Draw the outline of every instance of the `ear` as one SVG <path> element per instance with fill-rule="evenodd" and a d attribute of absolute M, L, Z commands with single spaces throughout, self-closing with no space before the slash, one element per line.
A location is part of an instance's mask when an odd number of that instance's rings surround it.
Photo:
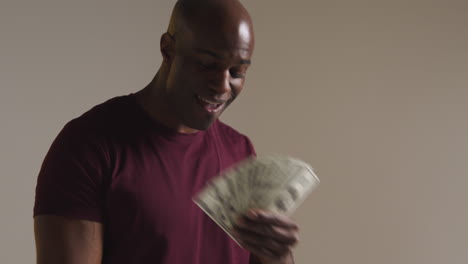
<path fill-rule="evenodd" d="M 163 59 L 163 63 L 167 64 L 170 66 L 172 63 L 174 57 L 175 49 L 175 43 L 174 39 L 170 34 L 166 32 L 161 36 L 160 43 L 160 49 Z"/>

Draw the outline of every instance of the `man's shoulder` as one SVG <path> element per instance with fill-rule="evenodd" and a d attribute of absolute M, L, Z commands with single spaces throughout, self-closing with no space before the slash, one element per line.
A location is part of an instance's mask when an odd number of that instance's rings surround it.
<path fill-rule="evenodd" d="M 128 109 L 131 105 L 132 95 L 126 95 L 114 97 L 103 102 L 93 107 L 84 113 L 80 116 L 72 120 L 73 121 L 81 122 L 97 121 L 99 122 L 116 119 L 120 119 L 122 114 L 128 113 Z"/>
<path fill-rule="evenodd" d="M 127 120 L 133 120 L 130 116 L 132 113 L 132 107 L 130 95 L 123 96 L 114 97 L 93 107 L 79 116 L 66 123 L 60 134 L 65 137 L 78 138 L 83 138 L 79 141 L 102 138 L 121 130 L 126 127 L 130 127 Z"/>
<path fill-rule="evenodd" d="M 220 120 L 219 119 L 216 123 L 216 125 L 221 135 L 228 136 L 226 137 L 238 139 L 246 138 L 248 137 L 244 134 L 235 129 L 229 125 L 225 123 Z"/>
<path fill-rule="evenodd" d="M 124 95 L 111 98 L 93 107 L 79 116 L 75 118 L 68 122 L 66 126 L 78 127 L 90 129 L 91 128 L 103 128 L 122 120 L 130 114 L 129 109 L 131 106 L 131 95 Z"/>
<path fill-rule="evenodd" d="M 217 129 L 219 136 L 222 140 L 227 148 L 233 150 L 237 150 L 240 152 L 245 152 L 249 155 L 255 155 L 255 150 L 251 141 L 249 137 L 223 122 L 218 120 L 215 125 Z"/>

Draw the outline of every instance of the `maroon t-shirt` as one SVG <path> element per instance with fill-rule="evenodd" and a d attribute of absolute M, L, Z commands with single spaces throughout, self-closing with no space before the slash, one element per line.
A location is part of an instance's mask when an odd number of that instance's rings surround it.
<path fill-rule="evenodd" d="M 104 247 L 103 264 L 149 263 L 154 264 L 231 264 L 248 264 L 250 254 L 240 247 L 200 209 L 192 202 L 192 197 L 203 188 L 209 179 L 242 160 L 254 154 L 254 149 L 248 138 L 218 120 L 207 130 L 189 134 L 174 132 L 152 120 L 136 102 L 134 94 L 127 96 L 117 97 L 97 106 L 65 126 L 52 145 L 42 165 L 37 184 L 34 215 L 57 215 L 100 222 L 104 225 Z"/>

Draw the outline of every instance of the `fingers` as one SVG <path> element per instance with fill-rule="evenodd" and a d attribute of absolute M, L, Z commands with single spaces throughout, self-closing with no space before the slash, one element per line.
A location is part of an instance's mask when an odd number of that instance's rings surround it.
<path fill-rule="evenodd" d="M 277 258 L 287 256 L 291 254 L 292 247 L 298 242 L 298 226 L 290 219 L 286 216 L 259 210 L 250 210 L 245 217 L 240 217 L 234 226 L 234 235 L 244 248 L 248 250 L 255 255 L 270 258 Z"/>
<path fill-rule="evenodd" d="M 264 211 L 257 209 L 250 209 L 246 215 L 247 218 L 253 221 L 260 223 L 268 224 L 297 230 L 299 229 L 298 225 L 296 223 L 286 216 L 279 214 Z"/>
<path fill-rule="evenodd" d="M 280 225 L 280 226 L 255 221 L 245 218 L 240 218 L 235 226 L 235 231 L 240 234 L 244 234 L 247 236 L 253 236 L 260 237 L 266 239 L 274 240 L 280 243 L 284 243 L 290 245 L 296 244 L 298 240 L 297 230 L 297 226 L 290 228 L 285 227 Z"/>
<path fill-rule="evenodd" d="M 242 241 L 244 242 L 241 242 L 244 248 L 255 255 L 262 258 L 277 259 L 281 258 L 290 254 L 291 252 L 291 248 L 272 249 L 264 247 L 259 246 L 258 244 L 252 243 L 246 241 Z"/>
<path fill-rule="evenodd" d="M 243 246 L 247 249 L 251 251 L 253 250 L 257 253 L 264 255 L 276 257 L 282 256 L 286 254 L 291 251 L 292 247 L 296 242 L 290 243 L 284 243 L 274 239 L 268 238 L 270 237 L 260 236 L 256 233 L 252 233 L 245 231 L 240 231 L 236 237 Z"/>

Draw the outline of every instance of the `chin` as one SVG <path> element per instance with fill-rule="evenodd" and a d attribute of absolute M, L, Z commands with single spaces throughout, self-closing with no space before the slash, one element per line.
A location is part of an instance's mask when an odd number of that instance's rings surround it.
<path fill-rule="evenodd" d="M 196 120 L 192 119 L 191 122 L 186 122 L 187 126 L 194 129 L 199 130 L 205 130 L 209 129 L 214 122 L 218 119 L 218 116 L 216 116 L 208 119 L 202 120 Z"/>
<path fill-rule="evenodd" d="M 181 115 L 181 119 L 183 120 L 183 124 L 188 127 L 198 130 L 205 130 L 209 129 L 214 122 L 216 122 L 221 115 L 224 111 L 226 109 L 227 105 L 217 113 L 210 113 L 212 114 L 204 113 L 200 113 L 199 111 L 195 111 L 184 114 L 186 115 Z"/>
<path fill-rule="evenodd" d="M 206 122 L 198 123 L 194 128 L 198 130 L 206 130 L 210 128 L 213 123 L 218 119 L 216 117 L 215 119 L 208 121 L 210 122 Z"/>

